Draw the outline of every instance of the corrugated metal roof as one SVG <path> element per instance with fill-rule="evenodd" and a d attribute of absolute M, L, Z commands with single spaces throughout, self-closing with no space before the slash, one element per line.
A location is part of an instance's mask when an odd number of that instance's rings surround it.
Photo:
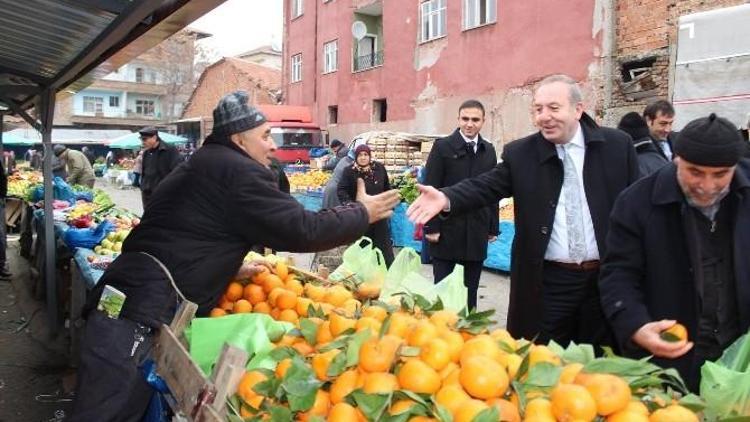
<path fill-rule="evenodd" d="M 41 100 L 41 89 L 49 88 L 58 93 L 58 100 L 89 85 L 95 78 L 100 78 L 126 63 L 181 29 L 226 0 L 0 0 L 0 113 L 15 113 L 20 109 L 29 109 Z"/>
<path fill-rule="evenodd" d="M 0 44 L 0 63 L 24 72 L 49 78 L 53 77 L 73 58 L 87 46 L 116 18 L 115 14 L 55 0 L 0 0 Z"/>

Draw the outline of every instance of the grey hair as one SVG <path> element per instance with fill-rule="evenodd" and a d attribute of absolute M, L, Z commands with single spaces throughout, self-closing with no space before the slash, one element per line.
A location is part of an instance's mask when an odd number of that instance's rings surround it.
<path fill-rule="evenodd" d="M 575 104 L 583 102 L 583 96 L 579 86 L 576 80 L 571 77 L 567 75 L 561 74 L 554 74 L 546 77 L 540 81 L 538 85 L 537 90 L 541 87 L 550 84 L 559 82 L 568 85 L 569 91 L 569 97 L 571 104 Z"/>

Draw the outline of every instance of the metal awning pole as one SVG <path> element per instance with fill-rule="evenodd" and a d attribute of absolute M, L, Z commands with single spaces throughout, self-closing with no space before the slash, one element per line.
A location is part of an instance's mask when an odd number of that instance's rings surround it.
<path fill-rule="evenodd" d="M 41 93 L 40 110 L 41 132 L 44 151 L 43 178 L 44 188 L 44 228 L 45 250 L 45 277 L 47 308 L 51 335 L 58 332 L 58 292 L 56 280 L 56 246 L 54 230 L 53 207 L 54 196 L 53 191 L 52 158 L 53 153 L 51 139 L 55 101 L 55 90 L 47 88 Z"/>

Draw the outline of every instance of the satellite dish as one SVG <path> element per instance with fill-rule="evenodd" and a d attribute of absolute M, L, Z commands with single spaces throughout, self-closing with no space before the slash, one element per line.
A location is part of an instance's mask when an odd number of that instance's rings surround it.
<path fill-rule="evenodd" d="M 358 40 L 362 40 L 365 36 L 367 32 L 367 28 L 365 23 L 361 21 L 357 21 L 353 22 L 351 29 L 353 37 Z"/>

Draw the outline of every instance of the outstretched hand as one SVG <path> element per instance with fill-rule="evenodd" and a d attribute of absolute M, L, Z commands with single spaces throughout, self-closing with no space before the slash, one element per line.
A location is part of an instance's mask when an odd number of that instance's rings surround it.
<path fill-rule="evenodd" d="M 370 224 L 374 223 L 383 219 L 389 218 L 393 213 L 393 209 L 400 203 L 399 191 L 394 189 L 375 195 L 367 195 L 364 180 L 357 178 L 357 195 L 356 200 L 363 204 L 368 213 L 369 221 Z"/>
<path fill-rule="evenodd" d="M 420 193 L 419 197 L 412 204 L 407 211 L 407 215 L 410 221 L 416 224 L 425 224 L 442 211 L 449 205 L 449 200 L 442 192 L 431 186 L 418 184 L 417 187 Z"/>

